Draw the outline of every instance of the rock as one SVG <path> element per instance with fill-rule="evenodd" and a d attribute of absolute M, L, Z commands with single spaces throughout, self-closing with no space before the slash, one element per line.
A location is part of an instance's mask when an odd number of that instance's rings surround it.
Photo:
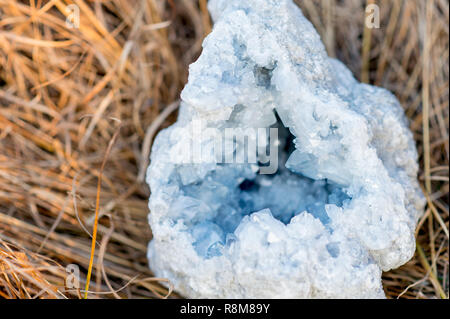
<path fill-rule="evenodd" d="M 400 266 L 411 258 L 415 249 L 414 229 L 425 204 L 417 180 L 417 152 L 402 109 L 396 98 L 386 90 L 357 82 L 344 65 L 328 56 L 317 32 L 291 0 L 210 0 L 209 9 L 215 22 L 213 32 L 204 40 L 202 55 L 190 66 L 189 81 L 183 91 L 179 117 L 175 124 L 159 133 L 154 143 L 147 178 L 151 189 L 149 221 L 154 235 L 148 251 L 149 265 L 156 276 L 168 278 L 180 294 L 194 298 L 384 298 L 380 273 Z"/>

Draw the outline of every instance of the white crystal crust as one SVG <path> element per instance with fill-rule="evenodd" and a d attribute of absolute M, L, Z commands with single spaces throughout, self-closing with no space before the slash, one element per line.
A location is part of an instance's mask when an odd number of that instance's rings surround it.
<path fill-rule="evenodd" d="M 204 41 L 202 55 L 190 66 L 188 83 L 181 94 L 182 103 L 177 123 L 159 133 L 154 142 L 147 179 L 151 189 L 149 222 L 154 236 L 148 248 L 149 265 L 157 277 L 168 278 L 176 291 L 189 298 L 384 298 L 380 273 L 400 266 L 411 258 L 415 249 L 414 229 L 423 210 L 424 200 L 417 181 L 417 152 L 401 106 L 391 93 L 381 88 L 359 83 L 342 63 L 329 57 L 315 29 L 291 0 L 210 0 L 208 6 L 215 23 L 213 30 Z M 183 147 L 195 143 L 210 144 L 210 137 L 196 141 L 188 129 L 196 118 L 213 127 L 258 128 L 279 125 L 286 127 L 294 139 L 292 153 L 281 154 L 282 164 L 274 176 L 259 176 L 251 164 L 178 164 L 173 162 L 174 157 L 183 155 Z"/>

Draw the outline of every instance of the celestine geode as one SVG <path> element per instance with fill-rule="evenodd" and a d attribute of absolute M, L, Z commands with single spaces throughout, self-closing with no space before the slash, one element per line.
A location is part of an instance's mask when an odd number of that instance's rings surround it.
<path fill-rule="evenodd" d="M 147 178 L 151 188 L 149 221 L 154 235 L 148 250 L 149 264 L 156 276 L 168 278 L 178 292 L 187 297 L 202 298 L 384 298 L 380 273 L 404 264 L 412 257 L 415 247 L 414 230 L 425 201 L 416 180 L 418 168 L 416 149 L 401 107 L 395 97 L 386 90 L 357 82 L 342 63 L 328 57 L 318 34 L 292 0 L 210 0 L 209 9 L 215 22 L 212 33 L 204 40 L 202 56 L 190 67 L 189 80 L 181 95 L 182 101 L 179 117 L 175 124 L 159 133 L 154 143 Z M 271 150 L 277 152 L 274 174 L 261 174 Z M 248 135 L 238 142 L 237 134 L 216 136 L 227 128 Z M 276 129 L 276 134 L 247 134 L 253 130 Z M 196 156 L 194 151 L 200 145 L 208 156 Z M 236 159 L 243 149 L 247 151 L 240 163 Z M 197 123 L 202 123 L 201 134 L 195 134 Z M 257 145 L 255 153 L 248 145 Z M 223 161 L 231 155 L 233 161 Z"/>

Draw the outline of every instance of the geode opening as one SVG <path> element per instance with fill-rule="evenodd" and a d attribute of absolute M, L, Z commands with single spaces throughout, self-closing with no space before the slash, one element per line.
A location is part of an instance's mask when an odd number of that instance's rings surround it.
<path fill-rule="evenodd" d="M 326 228 L 330 221 L 324 205 L 331 204 L 342 207 L 344 202 L 348 203 L 350 198 L 345 192 L 342 187 L 325 179 L 315 180 L 293 171 L 286 167 L 286 161 L 295 149 L 295 137 L 276 115 L 278 122 L 273 126 L 278 129 L 279 139 L 273 142 L 278 143 L 278 168 L 276 174 L 264 175 L 257 174 L 251 178 L 236 177 L 231 174 L 218 174 L 214 171 L 206 175 L 203 181 L 183 186 L 181 190 L 183 195 L 198 200 L 199 205 L 205 205 L 212 208 L 207 213 L 193 205 L 199 217 L 190 215 L 190 220 L 184 222 L 190 225 L 189 230 L 195 239 L 194 248 L 201 258 L 209 258 L 222 255 L 223 249 L 234 240 L 234 232 L 245 216 L 269 208 L 273 217 L 287 225 L 293 217 L 303 212 L 307 212 L 319 220 Z M 222 164 L 232 170 L 236 164 Z M 223 195 L 219 200 L 217 195 L 219 192 Z M 263 165 L 259 161 L 259 166 Z M 215 204 L 220 201 L 220 205 Z"/>

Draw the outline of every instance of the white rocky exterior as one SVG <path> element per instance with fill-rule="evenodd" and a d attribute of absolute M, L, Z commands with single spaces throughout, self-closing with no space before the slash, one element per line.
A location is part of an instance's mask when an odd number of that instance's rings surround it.
<path fill-rule="evenodd" d="M 151 188 L 149 221 L 154 235 L 148 251 L 149 264 L 156 276 L 168 278 L 180 294 L 193 298 L 384 298 L 380 273 L 400 266 L 411 258 L 415 249 L 414 232 L 418 218 L 422 213 L 424 202 L 417 180 L 417 152 L 403 112 L 396 98 L 386 90 L 357 82 L 347 68 L 339 61 L 329 58 L 316 30 L 291 0 L 209 0 L 209 9 L 215 22 L 213 32 L 205 39 L 201 56 L 190 68 L 189 81 L 182 93 L 182 104 L 178 121 L 158 135 L 153 146 L 147 180 Z M 195 119 L 200 119 L 210 127 L 263 128 L 277 124 L 276 112 L 282 125 L 294 136 L 293 153 L 280 155 L 286 159 L 275 176 L 258 175 L 253 165 L 210 163 L 198 164 L 176 164 L 172 158 L 184 155 L 183 149 L 192 143 L 210 144 L 210 137 L 195 141 L 190 129 Z M 250 181 L 248 190 L 242 187 L 243 180 Z"/>

